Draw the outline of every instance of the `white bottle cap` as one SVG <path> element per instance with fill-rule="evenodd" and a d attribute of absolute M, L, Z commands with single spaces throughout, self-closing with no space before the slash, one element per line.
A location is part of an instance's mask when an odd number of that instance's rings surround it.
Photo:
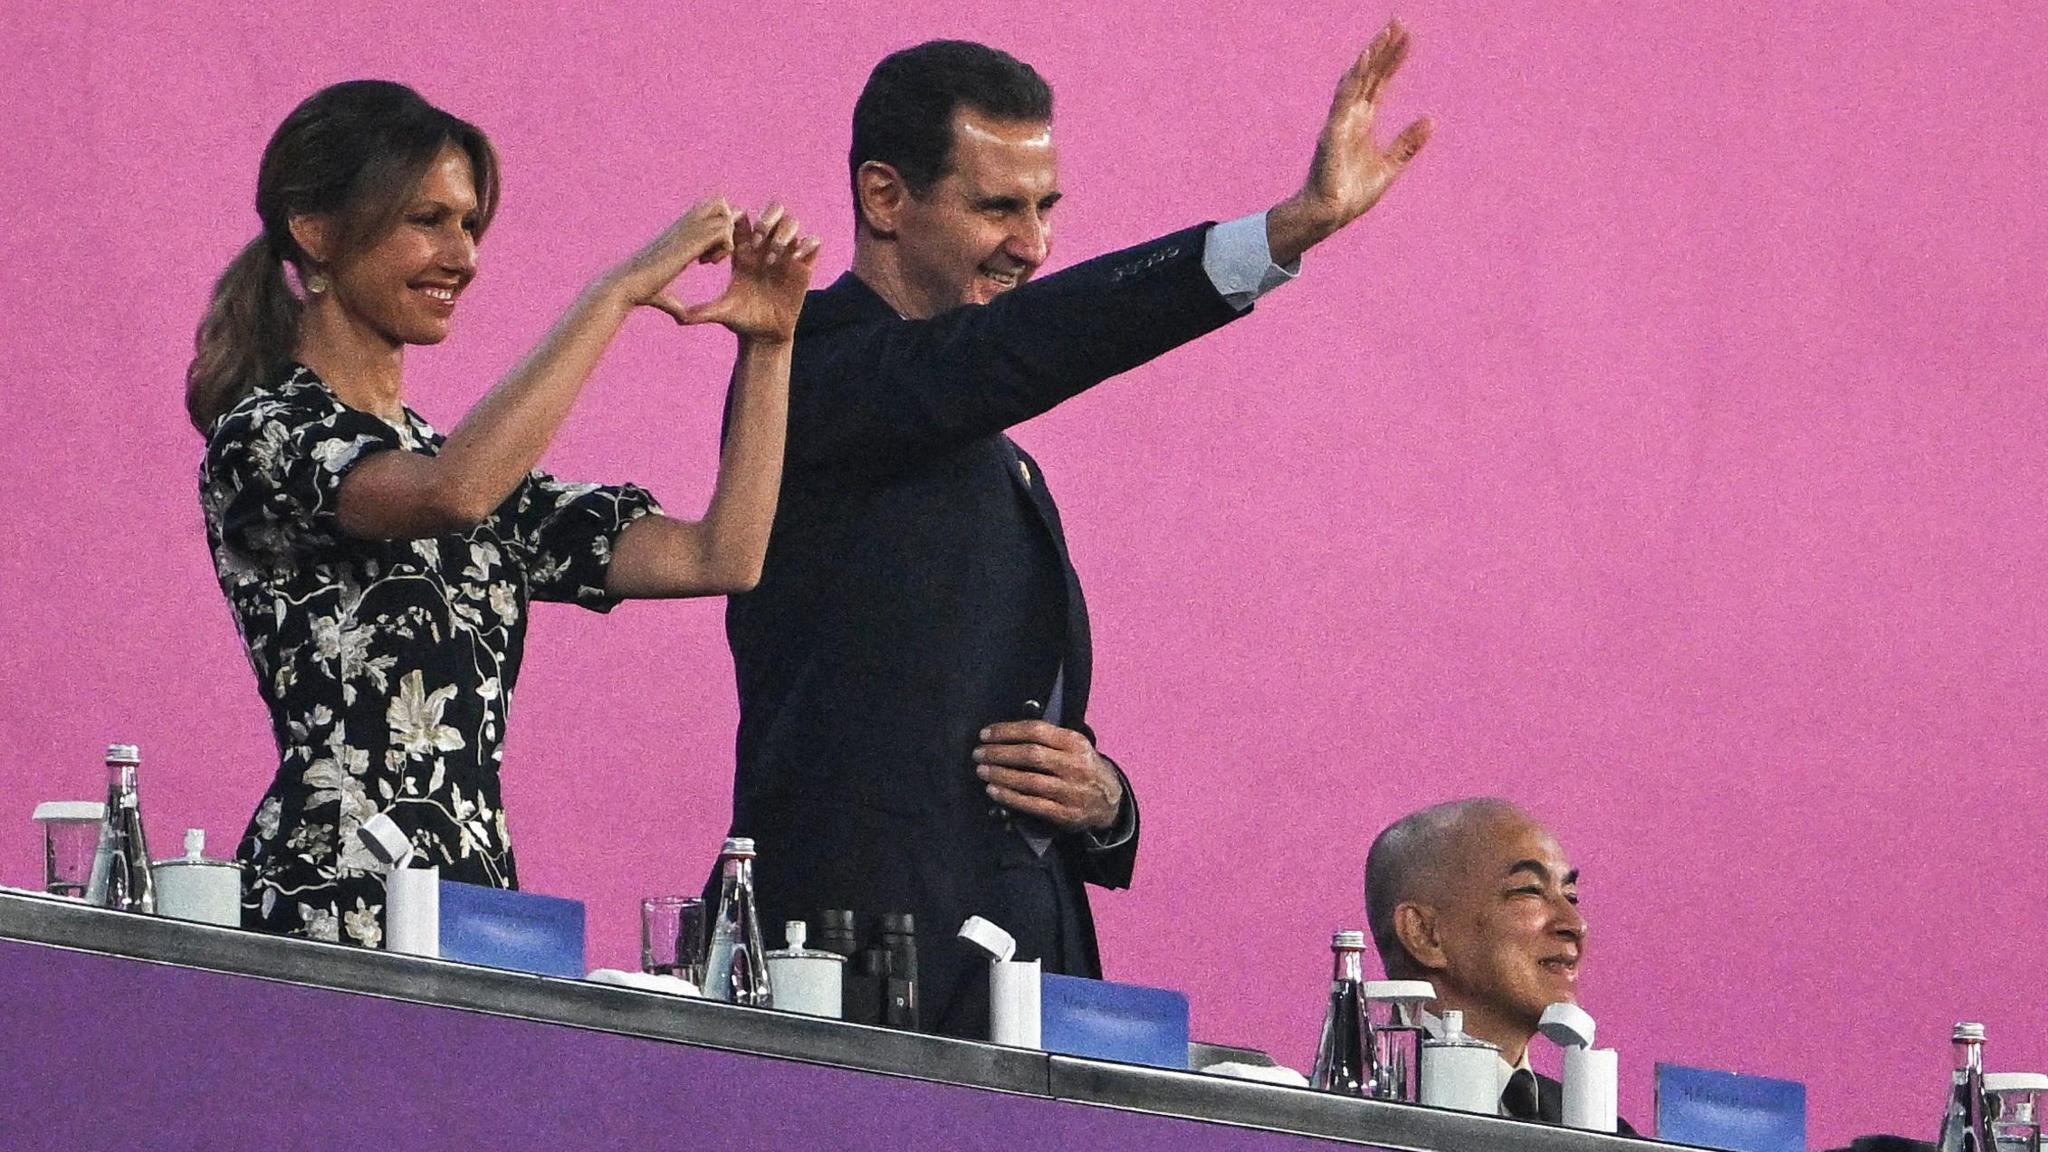
<path fill-rule="evenodd" d="M 1957 1041 L 1983 1041 L 1985 1037 L 1985 1029 L 1983 1023 L 1969 1022 L 1960 1022 L 1955 1025 L 1952 1038 Z"/>
<path fill-rule="evenodd" d="M 358 836 L 365 848 L 381 862 L 395 869 L 402 868 L 413 850 L 407 835 L 387 813 L 381 813 L 358 828 Z"/>
<path fill-rule="evenodd" d="M 791 952 L 798 952 L 804 950 L 807 939 L 807 921 L 793 919 L 785 922 L 786 949 Z"/>
<path fill-rule="evenodd" d="M 132 764 L 140 764 L 140 759 L 138 746 L 130 744 L 110 744 L 107 748 L 105 759 L 107 763 Z"/>
<path fill-rule="evenodd" d="M 32 819 L 37 822 L 101 821 L 105 819 L 105 805 L 97 801 L 47 801 L 39 804 L 33 811 Z"/>
<path fill-rule="evenodd" d="M 724 840 L 720 854 L 722 858 L 752 858 L 756 855 L 755 843 L 752 838 L 744 837 L 729 837 Z"/>
<path fill-rule="evenodd" d="M 1566 1048 L 1592 1048 L 1595 1038 L 1595 1022 L 1591 1016 L 1575 1004 L 1567 1001 L 1560 1001 L 1547 1006 L 1540 1017 L 1539 1030 L 1558 1046 Z"/>
<path fill-rule="evenodd" d="M 1333 934 L 1332 943 L 1333 950 L 1362 950 L 1365 945 L 1365 936 L 1363 932 L 1358 930 L 1342 930 Z"/>
<path fill-rule="evenodd" d="M 2048 1075 L 2032 1073 L 2000 1072 L 2002 1073 L 1983 1073 L 1983 1087 L 1986 1092 L 2048 1092 Z"/>
<path fill-rule="evenodd" d="M 1431 982 L 1419 980 L 1376 980 L 1362 982 L 1361 993 L 1368 1000 L 1401 1003 L 1422 1003 L 1435 999 L 1435 992 Z"/>
<path fill-rule="evenodd" d="M 185 860 L 193 862 L 200 862 L 204 860 L 205 833 L 203 829 L 195 828 L 188 828 L 184 834 Z"/>
<path fill-rule="evenodd" d="M 1016 952 L 1016 941 L 1011 935 L 993 923 L 979 916 L 971 916 L 962 925 L 957 935 L 984 952 L 997 962 L 1009 962 Z"/>
<path fill-rule="evenodd" d="M 1441 1019 L 1443 1039 L 1448 1040 L 1463 1039 L 1463 1014 L 1461 1010 L 1451 1009 L 1444 1012 Z"/>

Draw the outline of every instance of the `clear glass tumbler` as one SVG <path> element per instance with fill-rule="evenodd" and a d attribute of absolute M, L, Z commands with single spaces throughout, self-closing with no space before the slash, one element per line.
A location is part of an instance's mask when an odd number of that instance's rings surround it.
<path fill-rule="evenodd" d="M 704 905 L 701 898 L 693 896 L 652 896 L 641 900 L 641 971 L 653 974 L 678 976 L 702 987 L 705 941 Z"/>
<path fill-rule="evenodd" d="M 1366 981 L 1362 987 L 1372 1046 L 1371 1081 L 1367 1094 L 1376 1099 L 1412 1103 L 1421 1100 L 1422 1009 L 1435 995 L 1428 981 Z"/>
<path fill-rule="evenodd" d="M 45 892 L 76 899 L 84 899 L 95 860 L 105 808 L 101 803 L 88 801 L 56 801 L 40 804 L 32 815 L 43 831 L 45 870 Z"/>
<path fill-rule="evenodd" d="M 2041 1144 L 2041 1129 L 2036 1117 L 2037 1094 L 2048 1090 L 2048 1076 L 2019 1073 L 1986 1073 L 1983 1078 L 1988 1110 L 1992 1117 L 1991 1129 L 1997 1152 L 2039 1152 Z"/>

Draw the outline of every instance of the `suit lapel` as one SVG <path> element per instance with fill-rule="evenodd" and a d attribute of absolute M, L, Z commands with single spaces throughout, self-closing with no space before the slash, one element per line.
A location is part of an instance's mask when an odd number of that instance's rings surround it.
<path fill-rule="evenodd" d="M 1085 711 L 1092 679 L 1092 645 L 1085 600 L 1069 556 L 1059 516 L 1036 463 L 1005 435 L 998 436 L 1011 484 L 1016 487 L 1035 514 L 1038 523 L 1057 556 L 1062 577 L 1067 633 L 1063 647 L 1064 690 L 1062 704 L 1062 724 L 1071 727 L 1085 727 Z"/>

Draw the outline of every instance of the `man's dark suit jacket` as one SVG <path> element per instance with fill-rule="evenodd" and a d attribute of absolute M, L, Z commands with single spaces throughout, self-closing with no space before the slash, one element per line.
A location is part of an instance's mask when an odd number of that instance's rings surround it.
<path fill-rule="evenodd" d="M 907 321 L 851 273 L 807 298 L 793 348 L 787 463 L 778 511 L 758 588 L 730 600 L 726 620 L 740 700 L 733 833 L 757 841 L 756 892 L 763 929 L 778 943 L 783 922 L 831 908 L 916 915 L 924 1028 L 983 1035 L 986 1019 L 965 1019 L 980 997 L 961 993 L 982 965 L 954 934 L 975 913 L 1016 931 L 994 883 L 998 853 L 1016 833 L 989 800 L 969 758 L 984 725 L 1023 718 L 1026 700 L 1044 701 L 1063 665 L 1062 725 L 1085 732 L 1091 666 L 1087 613 L 1051 496 L 1037 468 L 1002 431 L 1236 317 L 1201 268 L 1206 225 L 1106 256 L 927 320 Z M 1059 836 L 1063 881 L 1079 913 L 1089 976 L 1101 971 L 1081 880 L 1116 888 L 1129 885 L 1137 840 L 1103 852 Z"/>

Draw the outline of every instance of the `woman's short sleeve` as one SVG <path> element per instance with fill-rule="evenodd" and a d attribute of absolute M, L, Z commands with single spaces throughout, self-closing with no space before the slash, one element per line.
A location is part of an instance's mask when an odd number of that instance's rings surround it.
<path fill-rule="evenodd" d="M 295 388 L 282 393 L 258 394 L 243 402 L 222 419 L 210 437 L 202 477 L 203 494 L 210 508 L 217 507 L 223 543 L 253 557 L 287 561 L 310 550 L 331 547 L 344 538 L 338 519 L 340 484 L 356 463 L 376 452 L 404 447 L 399 431 L 378 418 L 345 406 L 321 389 Z"/>
<path fill-rule="evenodd" d="M 525 551 L 530 597 L 535 600 L 573 603 L 600 612 L 608 612 L 620 599 L 606 592 L 606 579 L 617 537 L 635 520 L 661 510 L 650 493 L 634 485 L 567 484 L 537 470 L 523 482 L 510 503 L 513 533 Z"/>

